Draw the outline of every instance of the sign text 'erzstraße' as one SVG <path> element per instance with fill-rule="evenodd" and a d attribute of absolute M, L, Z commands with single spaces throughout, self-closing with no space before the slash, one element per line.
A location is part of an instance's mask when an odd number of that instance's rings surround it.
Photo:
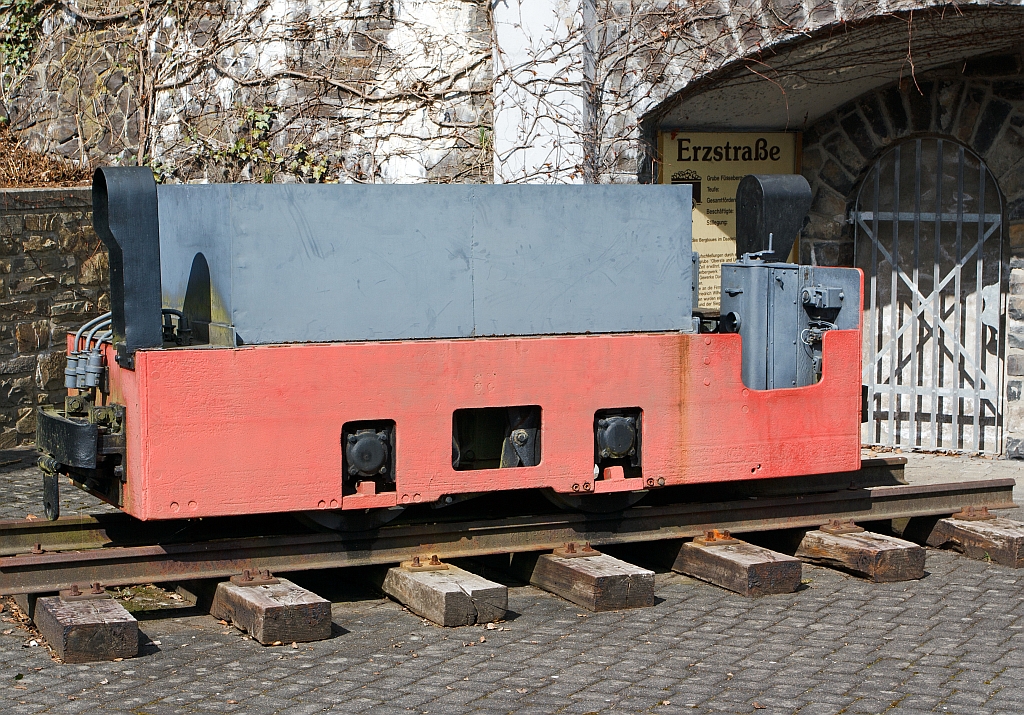
<path fill-rule="evenodd" d="M 737 161 L 748 162 L 779 161 L 782 156 L 782 148 L 777 145 L 770 145 L 767 139 L 759 136 L 752 145 L 731 144 L 728 140 L 724 144 L 709 146 L 692 143 L 692 139 L 688 137 L 677 137 L 677 162 L 728 162 Z"/>

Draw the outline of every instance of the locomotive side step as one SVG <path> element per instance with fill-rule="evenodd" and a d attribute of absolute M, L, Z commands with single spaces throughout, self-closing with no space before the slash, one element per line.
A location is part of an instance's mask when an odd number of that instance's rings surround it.
<path fill-rule="evenodd" d="M 916 544 L 894 537 L 870 532 L 852 523 L 837 520 L 816 530 L 809 531 L 804 534 L 795 552 L 795 556 L 807 562 L 849 571 L 875 582 L 894 582 L 920 579 L 924 576 L 925 550 Z"/>
<path fill-rule="evenodd" d="M 654 606 L 654 572 L 591 549 L 588 545 L 579 545 L 572 542 L 550 554 L 516 553 L 511 560 L 511 572 L 523 580 L 594 612 Z"/>
<path fill-rule="evenodd" d="M 508 606 L 508 591 L 506 586 L 491 581 L 451 564 L 443 563 L 435 557 L 415 557 L 409 561 L 388 569 L 377 580 L 382 591 L 417 614 L 441 626 L 452 627 L 487 623 L 504 619 Z"/>
<path fill-rule="evenodd" d="M 713 584 L 748 597 L 795 592 L 800 585 L 802 574 L 801 563 L 799 559 L 733 538 L 729 532 L 724 530 L 709 530 L 705 535 L 683 543 L 672 566 L 672 570 Z"/>

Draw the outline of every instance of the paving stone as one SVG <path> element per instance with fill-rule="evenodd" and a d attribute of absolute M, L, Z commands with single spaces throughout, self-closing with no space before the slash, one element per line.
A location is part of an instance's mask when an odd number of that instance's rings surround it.
<path fill-rule="evenodd" d="M 897 702 L 894 713 L 1018 713 L 1024 692 L 1024 574 L 1002 566 L 973 561 L 947 551 L 928 550 L 926 579 L 898 584 L 872 584 L 823 568 L 805 566 L 803 590 L 753 601 L 689 579 L 657 576 L 655 605 L 649 609 L 580 615 L 580 608 L 530 587 L 510 587 L 508 619 L 491 630 L 476 625 L 449 631 L 430 625 L 389 600 L 368 593 L 333 605 L 332 618 L 344 631 L 325 641 L 268 649 L 205 616 L 139 619 L 145 637 L 161 643 L 142 648 L 140 657 L 119 662 L 75 666 L 53 663 L 44 647 L 23 648 L 32 635 L 0 612 L 0 686 L 4 703 L 12 713 L 273 713 L 553 713 L 829 713 L 875 713 Z M 0 489 L 10 483 L 15 493 L 0 510 L 0 518 L 22 518 L 37 486 L 25 478 L 0 472 Z M 1003 461 L 954 459 L 955 467 L 998 478 Z M 66 489 L 86 511 L 94 508 L 87 497 Z M 919 468 L 954 469 L 932 457 Z"/>

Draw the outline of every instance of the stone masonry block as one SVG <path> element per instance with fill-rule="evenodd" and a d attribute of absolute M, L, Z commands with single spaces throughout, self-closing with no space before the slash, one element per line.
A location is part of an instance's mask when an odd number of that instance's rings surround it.
<path fill-rule="evenodd" d="M 1024 376 L 1024 354 L 1015 351 L 1007 355 L 1007 365 L 1006 369 L 1008 375 L 1017 376 Z"/>
<path fill-rule="evenodd" d="M 39 310 L 38 302 L 34 300 L 19 300 L 0 303 L 0 321 L 9 321 L 16 320 L 25 316 L 33 316 L 38 314 Z"/>
<path fill-rule="evenodd" d="M 1005 442 L 1005 453 L 1008 458 L 1013 459 L 1024 459 L 1024 439 L 1016 437 L 1007 436 Z"/>
<path fill-rule="evenodd" d="M 1021 400 L 1022 388 L 1022 380 L 1010 380 L 1007 384 L 1007 401 L 1013 402 Z"/>
<path fill-rule="evenodd" d="M 24 251 L 31 252 L 38 252 L 57 248 L 57 243 L 55 239 L 49 236 L 43 235 L 30 235 L 22 245 Z"/>
<path fill-rule="evenodd" d="M 26 214 L 24 217 L 24 226 L 27 231 L 48 231 L 53 230 L 57 217 L 53 214 Z"/>
<path fill-rule="evenodd" d="M 78 300 L 73 301 L 54 303 L 51 309 L 51 316 L 56 318 L 79 315 L 83 315 L 93 309 L 93 305 L 89 301 Z"/>
<path fill-rule="evenodd" d="M 106 282 L 108 278 L 109 262 L 108 254 L 104 251 L 100 251 L 82 262 L 79 274 L 79 282 L 85 285 L 97 285 Z"/>
<path fill-rule="evenodd" d="M 15 329 L 15 335 L 18 345 L 19 352 L 24 354 L 33 353 L 48 347 L 50 329 L 47 321 L 37 321 L 33 322 L 19 323 Z"/>
<path fill-rule="evenodd" d="M 28 408 L 19 411 L 20 416 L 15 428 L 19 434 L 25 435 L 34 434 L 36 429 L 36 413 L 34 408 Z"/>
<path fill-rule="evenodd" d="M 37 365 L 35 377 L 38 388 L 48 390 L 63 388 L 64 370 L 67 364 L 67 355 L 62 351 L 54 351 L 49 353 L 37 355 Z"/>
<path fill-rule="evenodd" d="M 33 378 L 26 376 L 11 378 L 0 381 L 0 404 L 6 406 L 27 405 L 33 403 L 34 382 Z M 24 415 L 18 414 L 19 419 Z"/>
<path fill-rule="evenodd" d="M 1024 223 L 1011 223 L 1009 227 L 1009 243 L 1012 248 L 1024 248 Z"/>
<path fill-rule="evenodd" d="M 34 355 L 25 355 L 5 361 L 0 361 L 0 374 L 9 375 L 28 372 L 35 372 L 37 360 Z"/>
<path fill-rule="evenodd" d="M 1024 269 L 1018 268 L 1011 268 L 1009 279 L 1009 291 L 1012 296 L 1017 296 L 1024 295 Z M 1024 223 L 1019 224 L 1022 241 L 1022 246 L 1024 246 Z M 1011 225 L 1011 233 L 1013 229 L 1013 225 Z"/>
<path fill-rule="evenodd" d="M 22 216 L 15 214 L 0 216 L 0 236 L 9 237 L 20 235 L 24 230 L 24 220 Z"/>

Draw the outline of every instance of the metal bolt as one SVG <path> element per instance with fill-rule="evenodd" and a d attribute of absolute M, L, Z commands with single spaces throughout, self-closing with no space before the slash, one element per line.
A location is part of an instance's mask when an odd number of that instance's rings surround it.
<path fill-rule="evenodd" d="M 654 486 L 654 480 L 653 478 L 649 478 L 647 481 L 647 485 L 650 486 Z"/>
<path fill-rule="evenodd" d="M 376 436 L 377 436 L 378 440 L 379 440 L 386 443 L 389 441 L 387 432 L 378 432 Z"/>
<path fill-rule="evenodd" d="M 100 582 L 95 582 L 91 584 L 91 593 L 97 595 L 103 594 L 104 590 L 102 587 Z"/>
<path fill-rule="evenodd" d="M 445 498 L 445 503 L 449 504 L 453 503 L 454 500 L 452 496 L 448 496 L 446 497 Z"/>
<path fill-rule="evenodd" d="M 252 573 L 250 569 L 244 569 L 242 573 L 242 580 L 249 581 L 253 580 Z"/>
<path fill-rule="evenodd" d="M 268 580 L 272 578 L 272 575 L 269 569 L 262 569 L 258 571 L 262 578 Z"/>
<path fill-rule="evenodd" d="M 74 596 L 78 596 L 82 594 L 81 593 L 79 589 L 77 584 L 72 584 L 71 587 L 70 591 L 70 595 Z"/>
<path fill-rule="evenodd" d="M 431 556 L 430 565 L 440 565 L 441 563 L 437 555 L 435 554 Z"/>
<path fill-rule="evenodd" d="M 412 566 L 415 567 L 419 567 L 421 566 L 420 557 L 418 556 L 414 556 L 412 560 Z"/>
<path fill-rule="evenodd" d="M 586 542 L 582 549 L 583 552 L 593 552 L 594 550 L 589 542 Z"/>
<path fill-rule="evenodd" d="M 350 475 L 354 476 L 358 473 L 358 469 L 354 466 L 350 466 L 348 471 Z"/>
<path fill-rule="evenodd" d="M 666 482 L 664 478 L 658 478 L 657 482 L 659 487 L 660 486 L 665 486 Z"/>
<path fill-rule="evenodd" d="M 586 481 L 583 485 L 583 490 L 586 491 L 590 491 L 591 487 L 590 483 Z"/>
<path fill-rule="evenodd" d="M 42 547 L 41 543 L 35 543 L 32 549 L 32 554 L 43 554 L 44 550 Z"/>
<path fill-rule="evenodd" d="M 350 444 L 354 444 L 358 441 L 356 436 L 352 434 L 349 434 L 347 438 L 347 442 Z"/>
<path fill-rule="evenodd" d="M 574 483 L 572 486 L 573 491 L 579 491 L 580 486 L 578 483 Z"/>
<path fill-rule="evenodd" d="M 714 530 L 708 530 L 706 531 L 705 532 L 705 537 L 704 537 L 706 541 L 713 541 L 715 538 L 715 534 Z"/>
<path fill-rule="evenodd" d="M 576 543 L 570 542 L 566 544 L 565 551 L 567 553 L 576 553 L 575 544 Z"/>
<path fill-rule="evenodd" d="M 600 456 L 603 458 L 608 458 L 610 457 L 610 453 L 608 449 L 602 449 Z"/>
<path fill-rule="evenodd" d="M 725 539 L 730 539 L 731 535 L 729 530 L 722 530 L 720 533 L 720 538 Z"/>
<path fill-rule="evenodd" d="M 634 456 L 636 454 L 636 450 L 637 449 L 634 448 L 630 449 L 629 454 L 630 456 Z"/>
<path fill-rule="evenodd" d="M 525 429 L 517 429 L 512 432 L 511 436 L 512 440 L 516 445 L 521 446 L 525 445 L 527 443 L 529 436 Z"/>
<path fill-rule="evenodd" d="M 383 466 L 381 466 L 379 470 L 379 473 L 383 475 L 384 474 L 387 472 L 387 466 L 385 465 Z"/>
<path fill-rule="evenodd" d="M 598 426 L 601 427 L 606 427 L 608 423 L 608 420 L 603 418 L 598 421 Z"/>

